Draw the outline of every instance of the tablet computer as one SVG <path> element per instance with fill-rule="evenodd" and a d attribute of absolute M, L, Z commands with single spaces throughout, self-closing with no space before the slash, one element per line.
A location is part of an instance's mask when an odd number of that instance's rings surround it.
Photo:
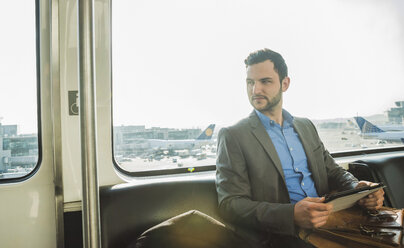
<path fill-rule="evenodd" d="M 353 206 L 357 201 L 366 196 L 380 189 L 386 187 L 381 183 L 379 183 L 379 184 L 371 186 L 366 186 L 352 189 L 335 193 L 328 195 L 325 196 L 325 200 L 324 203 L 331 203 L 333 206 L 333 212 L 334 212 L 348 208 Z"/>

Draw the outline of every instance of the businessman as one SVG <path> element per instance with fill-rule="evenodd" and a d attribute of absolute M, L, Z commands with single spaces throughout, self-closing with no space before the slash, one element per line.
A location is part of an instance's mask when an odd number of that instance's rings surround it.
<path fill-rule="evenodd" d="M 287 91 L 290 85 L 287 66 L 282 56 L 278 53 L 268 49 L 263 49 L 251 53 L 245 60 L 247 94 L 250 102 L 254 109 L 251 114 L 234 125 L 223 129 L 219 132 L 216 181 L 220 213 L 224 219 L 234 224 L 241 233 L 253 232 L 260 236 L 259 245 L 269 247 L 312 247 L 297 237 L 299 228 L 318 228 L 325 224 L 333 208 L 330 204 L 324 203 L 323 195 L 334 190 L 343 190 L 372 184 L 364 181 L 359 182 L 355 177 L 342 168 L 338 166 L 323 145 L 315 128 L 310 120 L 293 116 L 283 108 L 283 93 Z M 380 190 L 359 201 L 359 204 L 370 209 L 378 209 L 383 205 L 384 191 Z"/>

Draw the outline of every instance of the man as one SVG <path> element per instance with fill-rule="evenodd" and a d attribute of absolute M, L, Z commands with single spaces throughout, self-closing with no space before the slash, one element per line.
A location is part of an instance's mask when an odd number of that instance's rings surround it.
<path fill-rule="evenodd" d="M 310 246 L 297 238 L 298 228 L 318 228 L 325 224 L 332 209 L 332 205 L 324 203 L 324 195 L 333 190 L 345 190 L 372 183 L 363 181 L 359 182 L 355 177 L 337 165 L 323 145 L 312 122 L 305 118 L 294 117 L 282 108 L 283 102 L 283 93 L 291 86 L 286 63 L 280 54 L 268 49 L 264 49 L 251 53 L 245 60 L 247 71 L 247 92 L 249 100 L 254 109 L 250 116 L 227 128 L 223 128 L 219 133 L 218 142 L 217 172 L 216 180 L 220 212 L 225 219 L 236 225 L 241 234 L 248 230 L 263 235 L 273 247 L 301 247 Z M 359 201 L 362 206 L 372 209 L 377 209 L 382 207 L 384 190 L 380 190 Z"/>

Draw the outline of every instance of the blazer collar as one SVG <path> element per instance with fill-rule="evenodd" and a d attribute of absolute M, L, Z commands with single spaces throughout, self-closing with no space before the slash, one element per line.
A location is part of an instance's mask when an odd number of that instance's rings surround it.
<path fill-rule="evenodd" d="M 261 144 L 282 177 L 285 182 L 285 180 L 284 174 L 283 170 L 279 157 L 275 148 L 265 129 L 255 111 L 252 111 L 252 112 L 249 117 L 249 121 L 252 131 L 253 134 Z"/>

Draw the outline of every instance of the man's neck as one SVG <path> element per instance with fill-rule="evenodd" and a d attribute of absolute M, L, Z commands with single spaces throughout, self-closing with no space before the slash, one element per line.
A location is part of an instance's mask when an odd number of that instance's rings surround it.
<path fill-rule="evenodd" d="M 282 126 L 283 122 L 282 108 L 277 108 L 270 111 L 260 112 L 263 114 L 268 117 L 272 120 L 274 121 L 281 126 Z"/>

